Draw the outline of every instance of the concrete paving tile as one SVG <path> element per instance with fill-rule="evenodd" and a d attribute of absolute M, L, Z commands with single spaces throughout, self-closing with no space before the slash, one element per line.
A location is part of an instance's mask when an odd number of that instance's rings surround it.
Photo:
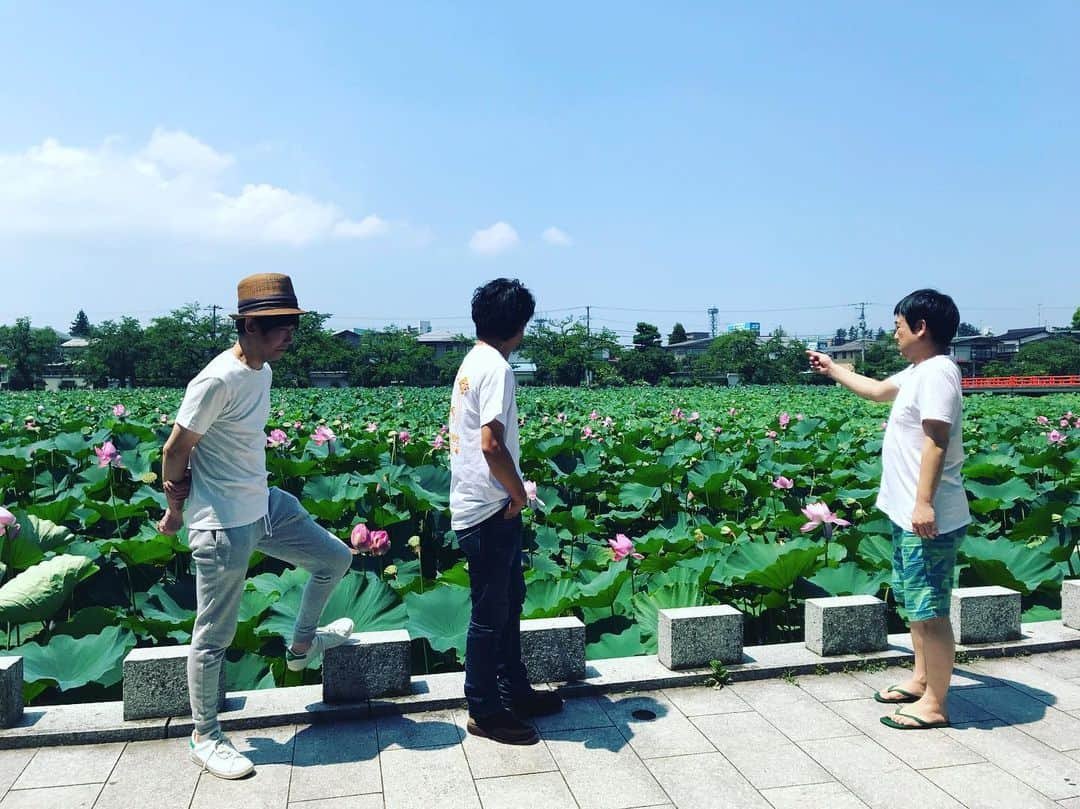
<path fill-rule="evenodd" d="M 735 713 L 731 714 L 696 717 L 692 720 L 697 727 L 755 788 L 761 789 L 817 783 L 831 781 L 832 777 L 807 754 L 756 713 Z"/>
<path fill-rule="evenodd" d="M 962 805 L 948 794 L 868 737 L 861 736 L 803 742 L 800 747 L 872 809 L 895 809 L 899 806 L 917 806 L 921 809 L 962 809 Z"/>
<path fill-rule="evenodd" d="M 464 671 L 412 677 L 410 681 L 410 692 L 407 696 L 378 698 L 370 700 L 369 707 L 372 716 L 378 716 L 460 708 L 465 706 L 464 689 Z"/>
<path fill-rule="evenodd" d="M 894 755 L 915 769 L 977 763 L 984 759 L 938 729 L 934 729 L 913 733 L 897 731 L 881 724 L 880 717 L 896 710 L 893 706 L 884 706 L 870 699 L 830 704 L 831 708 L 869 737 L 877 741 Z"/>
<path fill-rule="evenodd" d="M 1054 750 L 1015 727 L 1003 726 L 999 723 L 985 723 L 961 729 L 951 728 L 943 732 L 968 748 L 976 752 L 989 762 L 1052 799 L 1058 800 L 1080 796 L 1080 763 L 1067 755 Z"/>
<path fill-rule="evenodd" d="M 295 726 L 285 725 L 278 727 L 238 730 L 226 734 L 236 749 L 245 755 L 257 766 L 265 764 L 291 763 L 294 752 Z"/>
<path fill-rule="evenodd" d="M 866 684 L 873 691 L 884 689 L 892 685 L 902 683 L 910 679 L 912 672 L 910 667 L 893 666 L 879 671 L 854 671 L 850 673 L 852 677 Z M 950 688 L 955 692 L 962 692 L 967 689 L 999 685 L 1004 684 L 987 673 L 975 671 L 970 664 L 963 664 L 955 667 L 950 683 Z"/>
<path fill-rule="evenodd" d="M 708 686 L 690 687 L 666 689 L 662 692 L 684 716 L 694 716 L 748 711 L 752 710 L 733 690 L 727 687 L 718 689 Z"/>
<path fill-rule="evenodd" d="M 616 727 L 554 732 L 547 735 L 546 742 L 572 793 L 582 809 L 624 809 L 665 803 L 670 800 Z M 603 773 L 611 773 L 612 777 L 603 777 Z"/>
<path fill-rule="evenodd" d="M 969 809 L 1016 809 L 1020 807 L 1027 809 L 1039 809 L 1043 807 L 1059 809 L 1058 805 L 992 764 L 984 763 L 927 770 L 922 774 L 958 799 Z"/>
<path fill-rule="evenodd" d="M 459 729 L 462 739 L 461 743 L 474 780 L 550 772 L 556 771 L 557 767 L 547 747 L 543 742 L 531 745 L 503 745 L 488 739 L 468 734 L 465 729 L 468 718 L 467 710 L 452 711 L 453 720 Z"/>
<path fill-rule="evenodd" d="M 47 748 L 39 750 L 15 782 L 12 789 L 25 789 L 97 783 L 101 784 L 106 781 L 125 746 L 122 742 L 110 744 Z"/>
<path fill-rule="evenodd" d="M 393 809 L 433 809 L 437 807 L 460 809 L 480 809 L 481 805 L 463 750 L 459 745 L 441 748 L 397 749 L 384 751 L 381 755 L 385 805 Z"/>
<path fill-rule="evenodd" d="M 238 780 L 224 780 L 205 772 L 201 774 L 191 804 L 191 809 L 285 809 L 288 799 L 291 765 L 284 763 L 272 763 L 258 766 L 254 775 Z"/>
<path fill-rule="evenodd" d="M 404 749 L 457 746 L 460 740 L 459 732 L 448 709 L 419 714 L 381 716 L 376 720 L 379 747 L 381 751 Z"/>
<path fill-rule="evenodd" d="M 200 769 L 189 760 L 188 742 L 184 740 L 161 740 L 129 743 L 122 753 L 98 798 L 95 809 L 145 809 L 150 806 L 156 809 L 188 809 L 199 779 Z"/>
<path fill-rule="evenodd" d="M 659 783 L 680 809 L 768 809 L 769 805 L 746 779 L 719 753 L 700 754 L 653 759 L 645 762 Z"/>
<path fill-rule="evenodd" d="M 1068 799 L 1058 802 L 1058 805 L 1064 809 L 1080 809 L 1080 798 L 1076 798 L 1074 799 Z"/>
<path fill-rule="evenodd" d="M 599 698 L 589 696 L 570 699 L 566 700 L 562 711 L 554 715 L 536 718 L 532 723 L 542 735 L 548 732 L 571 730 L 580 730 L 597 727 L 611 726 L 611 721 L 604 710 Z"/>
<path fill-rule="evenodd" d="M 14 750 L 0 750 L 0 795 L 7 791 L 20 775 L 36 753 L 36 748 Z"/>
<path fill-rule="evenodd" d="M 89 784 L 84 785 L 9 791 L 0 804 L 0 809 L 61 809 L 91 809 L 101 789 L 101 784 Z"/>
<path fill-rule="evenodd" d="M 484 809 L 577 809 L 577 804 L 561 774 L 557 772 L 547 772 L 476 780 L 476 787 Z"/>
<path fill-rule="evenodd" d="M 376 725 L 373 721 L 356 720 L 300 728 L 295 735 L 292 772 L 288 798 L 290 802 L 307 801 L 382 792 L 382 786 Z"/>
<path fill-rule="evenodd" d="M 1080 761 L 1080 750 L 1073 750 L 1071 751 L 1065 751 L 1064 754 L 1069 757 L 1075 760 Z"/>
<path fill-rule="evenodd" d="M 765 790 L 761 793 L 775 809 L 866 809 L 866 804 L 837 781 L 829 783 L 789 787 Z"/>
<path fill-rule="evenodd" d="M 384 809 L 384 803 L 382 793 L 365 795 L 315 800 L 288 804 L 289 809 Z"/>
<path fill-rule="evenodd" d="M 1066 679 L 1028 662 L 1029 659 L 1006 658 L 979 661 L 971 666 L 980 672 L 984 672 L 1045 703 L 1065 711 L 1080 710 L 1080 685 L 1073 684 Z"/>
<path fill-rule="evenodd" d="M 1080 719 L 1058 710 L 1010 686 L 973 689 L 956 698 L 971 702 L 1009 724 L 1038 739 L 1058 751 L 1063 751 L 1080 748 Z"/>
<path fill-rule="evenodd" d="M 762 716 L 793 741 L 840 737 L 857 734 L 857 730 L 834 712 L 797 686 L 780 681 L 764 681 L 755 683 L 742 683 L 732 686 L 736 693 Z"/>
<path fill-rule="evenodd" d="M 821 702 L 827 702 L 856 699 L 864 699 L 874 691 L 864 683 L 847 673 L 837 673 L 825 675 L 808 675 L 798 678 L 798 685 L 805 692 Z"/>
<path fill-rule="evenodd" d="M 1080 678 L 1080 650 L 1067 650 L 1033 655 L 1025 659 L 1027 663 L 1063 679 L 1071 682 Z"/>
<path fill-rule="evenodd" d="M 611 696 L 602 701 L 602 706 L 613 723 L 630 743 L 638 756 L 644 759 L 661 756 L 674 756 L 715 752 L 715 748 L 682 713 L 678 711 L 670 700 L 658 691 L 629 696 Z M 655 718 L 634 715 L 643 712 L 652 713 Z"/>
<path fill-rule="evenodd" d="M 0 741 L 6 747 L 32 747 L 56 745 L 69 745 L 163 739 L 168 719 L 124 720 L 122 701 L 98 703 L 79 703 L 66 705 L 29 706 L 25 710 L 22 719 L 16 726 L 0 730 Z"/>

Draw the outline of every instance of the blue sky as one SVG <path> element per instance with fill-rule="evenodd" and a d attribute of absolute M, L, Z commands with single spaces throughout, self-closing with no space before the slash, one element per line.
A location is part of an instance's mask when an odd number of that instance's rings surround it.
<path fill-rule="evenodd" d="M 336 328 L 431 320 L 436 328 L 466 331 L 470 291 L 491 276 L 521 277 L 550 318 L 581 313 L 628 336 L 637 320 L 704 330 L 709 306 L 720 308 L 719 324 L 750 319 L 801 334 L 828 333 L 855 320 L 851 303 L 866 301 L 871 326 L 889 324 L 894 301 L 917 286 L 934 285 L 955 295 L 965 320 L 993 328 L 1067 322 L 1080 300 L 1079 160 L 1080 6 L 1070 2 L 1013 4 L 958 3 L 562 4 L 457 4 L 107 3 L 0 4 L 0 323 L 28 314 L 36 324 L 65 327 L 82 307 L 94 322 L 128 313 L 146 320 L 192 300 L 232 309 L 237 278 L 258 271 L 290 272 L 304 306 L 333 314 Z"/>

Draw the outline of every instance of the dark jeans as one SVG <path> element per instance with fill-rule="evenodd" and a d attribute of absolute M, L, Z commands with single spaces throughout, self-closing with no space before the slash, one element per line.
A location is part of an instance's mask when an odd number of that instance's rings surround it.
<path fill-rule="evenodd" d="M 501 511 L 477 525 L 457 532 L 458 542 L 468 560 L 471 585 L 472 613 L 467 639 L 464 689 L 470 716 L 476 718 L 490 715 L 501 709 L 504 703 L 529 690 L 526 670 L 521 658 L 520 618 L 525 596 L 525 586 L 522 563 L 522 522 L 520 514 L 507 520 Z"/>

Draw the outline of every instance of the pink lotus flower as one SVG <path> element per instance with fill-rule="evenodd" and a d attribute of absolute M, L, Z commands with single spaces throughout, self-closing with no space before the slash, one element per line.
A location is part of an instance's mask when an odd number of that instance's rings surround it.
<path fill-rule="evenodd" d="M 284 416 L 284 410 L 280 408 L 277 412 L 277 416 L 280 418 Z"/>
<path fill-rule="evenodd" d="M 358 523 L 352 530 L 350 536 L 350 543 L 356 549 L 362 551 L 368 550 L 370 542 L 370 532 L 365 523 Z"/>
<path fill-rule="evenodd" d="M 293 428 L 297 430 L 302 430 L 303 426 L 302 422 L 298 421 L 294 421 L 293 426 Z"/>
<path fill-rule="evenodd" d="M 166 414 L 162 414 L 159 419 L 160 423 L 163 424 L 167 424 L 168 422 L 168 417 Z"/>
<path fill-rule="evenodd" d="M 440 427 L 439 431 L 439 435 L 445 435 L 448 431 L 448 425 L 445 424 Z"/>
<path fill-rule="evenodd" d="M 697 411 L 692 411 L 689 416 L 687 420 L 690 422 L 697 422 L 700 418 L 700 413 Z"/>
<path fill-rule="evenodd" d="M 730 408 L 728 412 L 729 416 L 730 416 L 734 417 L 737 413 L 737 409 L 735 408 Z"/>
<path fill-rule="evenodd" d="M 99 467 L 105 467 L 112 466 L 117 468 L 122 467 L 122 462 L 119 453 L 111 441 L 107 441 L 100 447 L 95 447 L 95 452 L 98 458 Z"/>
<path fill-rule="evenodd" d="M 391 547 L 387 530 L 376 530 L 370 532 L 368 551 L 375 556 L 381 556 L 387 553 Z"/>
<path fill-rule="evenodd" d="M 783 476 L 779 476 L 773 481 L 772 485 L 777 489 L 784 490 L 789 490 L 793 488 L 793 481 Z"/>
<path fill-rule="evenodd" d="M 119 404 L 114 405 L 112 409 L 113 415 L 118 418 L 124 418 L 127 413 L 126 408 L 123 404 Z"/>
<path fill-rule="evenodd" d="M 1047 435 L 1047 439 L 1049 444 L 1060 446 L 1064 444 L 1066 437 L 1064 434 L 1056 430 L 1052 430 Z"/>
<path fill-rule="evenodd" d="M 597 410 L 593 409 L 588 416 L 589 420 L 595 421 L 599 418 L 599 414 Z"/>
<path fill-rule="evenodd" d="M 398 440 L 404 445 L 410 444 L 411 439 L 411 434 L 407 431 L 403 430 L 398 433 Z"/>
<path fill-rule="evenodd" d="M 377 423 L 373 422 L 369 422 L 365 428 L 366 432 L 372 433 L 377 431 L 378 427 Z"/>
<path fill-rule="evenodd" d="M 778 420 L 779 425 L 782 429 L 786 429 L 790 422 L 791 418 L 789 414 L 785 411 L 779 415 Z"/>
<path fill-rule="evenodd" d="M 335 440 L 336 436 L 330 428 L 324 425 L 319 425 L 310 438 L 319 446 Z"/>
<path fill-rule="evenodd" d="M 684 418 L 684 412 L 681 408 L 677 407 L 671 413 L 674 420 L 679 421 Z"/>
<path fill-rule="evenodd" d="M 1080 428 L 1080 418 L 1078 418 L 1074 423 L 1074 425 L 1072 425 L 1076 428 Z"/>
<path fill-rule="evenodd" d="M 628 556 L 631 556 L 636 559 L 643 559 L 644 555 L 635 551 L 634 543 L 624 534 L 616 534 L 615 538 L 607 540 L 613 554 L 613 560 L 616 562 L 620 561 Z"/>
<path fill-rule="evenodd" d="M 274 448 L 283 446 L 289 443 L 288 435 L 281 429 L 273 429 L 270 433 L 267 439 L 267 447 Z"/>
<path fill-rule="evenodd" d="M 433 449 L 438 450 L 442 449 L 445 442 L 442 434 L 438 434 L 433 441 L 432 444 Z"/>
<path fill-rule="evenodd" d="M 1049 424 L 1049 420 L 1045 415 L 1041 415 L 1036 418 L 1037 423 L 1042 426 Z"/>
<path fill-rule="evenodd" d="M 524 488 L 526 493 L 526 497 L 530 504 L 536 502 L 542 507 L 546 507 L 546 504 L 538 497 L 537 490 L 537 484 L 532 481 L 524 481 Z"/>
<path fill-rule="evenodd" d="M 695 433 L 694 440 L 700 443 L 703 439 L 703 434 L 699 431 Z"/>
<path fill-rule="evenodd" d="M 582 437 L 587 439 L 592 437 L 594 433 L 591 427 L 586 426 L 582 431 Z"/>
<path fill-rule="evenodd" d="M 3 507 L 0 507 L 0 537 L 7 535 L 13 539 L 18 536 L 20 530 L 20 526 L 15 517 L 10 511 Z"/>
<path fill-rule="evenodd" d="M 1067 429 L 1070 425 L 1070 421 L 1066 418 L 1062 418 L 1059 422 L 1059 426 Z"/>
<path fill-rule="evenodd" d="M 802 512 L 808 521 L 799 529 L 804 533 L 814 530 L 817 526 L 822 525 L 826 527 L 827 532 L 831 532 L 830 525 L 842 526 L 849 526 L 850 522 L 842 519 L 833 514 L 825 503 L 819 502 L 810 504 L 803 508 Z"/>
<path fill-rule="evenodd" d="M 799 421 L 803 421 L 805 417 L 803 413 L 797 413 L 796 416 L 796 420 Z"/>
<path fill-rule="evenodd" d="M 766 436 L 767 438 L 775 440 L 777 438 L 777 434 L 774 430 L 770 430 L 766 432 Z"/>
<path fill-rule="evenodd" d="M 720 434 L 723 432 L 723 428 L 720 426 L 716 426 L 715 428 L 714 426 L 714 431 L 716 434 Z"/>
<path fill-rule="evenodd" d="M 613 419 L 609 416 L 604 419 L 602 423 L 605 428 L 610 428 L 613 423 Z"/>
<path fill-rule="evenodd" d="M 566 422 L 567 418 L 565 414 L 566 413 L 561 412 L 557 414 L 556 420 L 560 422 Z"/>

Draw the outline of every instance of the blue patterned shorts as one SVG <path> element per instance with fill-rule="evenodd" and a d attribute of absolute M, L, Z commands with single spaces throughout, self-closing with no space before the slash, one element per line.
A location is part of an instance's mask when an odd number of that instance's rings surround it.
<path fill-rule="evenodd" d="M 966 532 L 966 526 L 930 539 L 925 539 L 894 524 L 892 526 L 893 550 L 893 566 L 892 587 L 897 604 L 905 609 L 909 622 L 924 621 L 949 615 L 957 552 Z"/>

